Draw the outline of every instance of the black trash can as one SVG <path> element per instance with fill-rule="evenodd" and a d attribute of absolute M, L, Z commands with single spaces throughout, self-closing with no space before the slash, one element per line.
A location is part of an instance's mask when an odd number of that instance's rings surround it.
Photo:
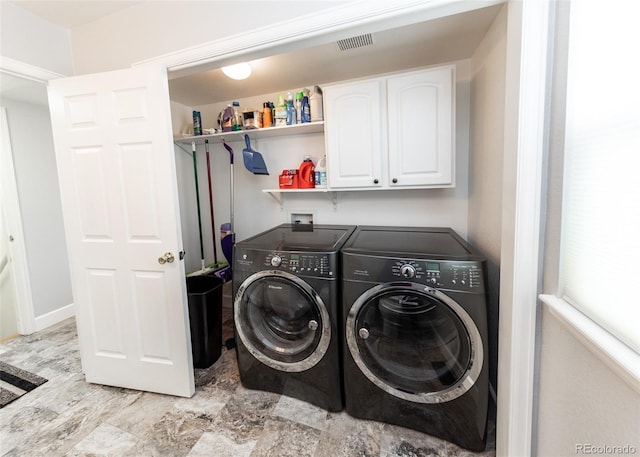
<path fill-rule="evenodd" d="M 218 277 L 204 275 L 187 277 L 187 289 L 193 360 L 194 368 L 208 368 L 221 356 L 222 332 L 222 317 L 223 287 L 224 281 Z"/>

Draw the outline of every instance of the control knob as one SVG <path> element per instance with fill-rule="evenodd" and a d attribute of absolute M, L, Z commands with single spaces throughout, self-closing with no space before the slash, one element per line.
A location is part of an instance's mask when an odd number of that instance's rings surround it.
<path fill-rule="evenodd" d="M 415 267 L 409 264 L 405 264 L 400 268 L 400 272 L 403 277 L 406 278 L 410 279 L 415 277 L 416 273 L 416 271 Z"/>
<path fill-rule="evenodd" d="M 282 258 L 280 256 L 276 255 L 274 255 L 271 259 L 271 265 L 275 267 L 276 267 L 280 266 L 282 262 Z"/>

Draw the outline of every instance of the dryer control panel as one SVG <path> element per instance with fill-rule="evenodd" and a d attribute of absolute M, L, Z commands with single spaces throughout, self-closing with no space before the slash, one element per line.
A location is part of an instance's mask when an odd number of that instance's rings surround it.
<path fill-rule="evenodd" d="M 483 293 L 485 289 L 484 266 L 483 262 L 473 261 L 434 260 L 422 259 L 395 259 L 358 255 L 351 256 L 344 256 L 343 268 L 343 277 L 347 280 L 355 280 L 377 282 L 409 281 L 427 285 L 436 288 L 468 292 Z"/>
<path fill-rule="evenodd" d="M 475 262 L 433 261 L 425 260 L 399 260 L 392 263 L 391 267 L 392 275 L 398 278 L 413 280 L 433 287 L 440 288 L 463 291 L 473 291 L 475 292 L 484 290 L 484 276 L 481 263 Z"/>
<path fill-rule="evenodd" d="M 336 268 L 337 264 L 334 257 L 325 253 L 282 252 L 271 252 L 266 254 L 262 253 L 263 266 L 267 269 L 269 268 L 286 271 L 297 275 L 332 278 L 337 276 Z"/>

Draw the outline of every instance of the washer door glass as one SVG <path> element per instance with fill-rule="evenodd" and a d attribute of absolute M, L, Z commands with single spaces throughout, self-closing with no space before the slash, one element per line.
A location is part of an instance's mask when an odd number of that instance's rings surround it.
<path fill-rule="evenodd" d="M 361 297 L 353 307 L 347 322 L 348 333 L 347 342 L 356 362 L 368 378 L 388 392 L 399 397 L 422 403 L 434 403 L 448 401 L 461 395 L 476 381 L 482 362 L 482 344 L 479 333 L 468 314 L 456 303 L 439 291 L 415 284 L 405 284 L 401 287 L 377 287 L 375 292 Z"/>
<path fill-rule="evenodd" d="M 236 330 L 247 348 L 254 356 L 267 365 L 286 371 L 302 371 L 314 365 L 322 358 L 328 346 L 330 330 L 326 308 L 318 295 L 306 282 L 295 276 L 279 271 L 268 271 L 255 274 L 248 278 L 239 289 L 235 303 Z"/>

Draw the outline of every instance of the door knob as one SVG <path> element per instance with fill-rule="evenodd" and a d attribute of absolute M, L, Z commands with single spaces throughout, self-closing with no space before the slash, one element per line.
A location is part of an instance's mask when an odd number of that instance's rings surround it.
<path fill-rule="evenodd" d="M 162 265 L 162 264 L 169 263 L 173 263 L 175 259 L 172 253 L 170 252 L 166 252 L 164 255 L 158 258 L 158 263 Z"/>

